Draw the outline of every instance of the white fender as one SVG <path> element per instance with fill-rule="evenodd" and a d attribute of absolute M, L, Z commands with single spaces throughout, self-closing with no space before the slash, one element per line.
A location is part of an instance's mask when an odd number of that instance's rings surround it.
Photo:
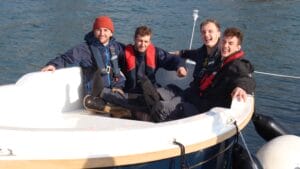
<path fill-rule="evenodd" d="M 264 169 L 300 169 L 300 137 L 293 135 L 284 135 L 275 138 L 270 141 L 260 148 L 256 155 L 257 155 L 257 157 L 261 163 Z"/>

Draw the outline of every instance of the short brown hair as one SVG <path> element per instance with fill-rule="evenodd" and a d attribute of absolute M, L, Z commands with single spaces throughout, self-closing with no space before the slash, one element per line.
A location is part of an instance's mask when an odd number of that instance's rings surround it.
<path fill-rule="evenodd" d="M 231 28 L 228 28 L 224 31 L 223 36 L 224 37 L 237 37 L 237 38 L 239 41 L 239 45 L 241 45 L 243 41 L 243 34 L 241 30 L 237 28 L 233 27 L 229 27 Z"/>
<path fill-rule="evenodd" d="M 151 28 L 150 28 L 146 26 L 139 26 L 141 27 L 137 27 L 135 33 L 135 37 L 134 35 L 135 39 L 139 34 L 139 36 L 143 36 L 150 35 L 151 36 L 152 35 L 152 31 Z"/>
<path fill-rule="evenodd" d="M 209 24 L 207 23 L 211 23 L 215 24 L 215 26 L 219 29 L 217 30 L 221 31 L 221 27 L 217 20 L 213 19 L 207 19 L 203 21 L 200 25 L 200 30 L 201 30 L 203 26 Z"/>

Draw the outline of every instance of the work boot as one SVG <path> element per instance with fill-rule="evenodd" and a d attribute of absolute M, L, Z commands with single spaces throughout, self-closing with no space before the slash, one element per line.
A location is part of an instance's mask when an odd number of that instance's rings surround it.
<path fill-rule="evenodd" d="M 151 107 L 150 111 L 150 115 L 154 121 L 155 122 L 159 122 L 166 121 L 168 117 L 168 113 L 167 115 L 163 110 L 163 104 L 161 102 L 157 102 Z"/>
<path fill-rule="evenodd" d="M 86 95 L 83 100 L 83 105 L 86 110 L 94 112 L 102 113 L 104 108 L 106 104 L 103 99 L 102 99 L 99 97 L 95 97 L 90 95 Z"/>

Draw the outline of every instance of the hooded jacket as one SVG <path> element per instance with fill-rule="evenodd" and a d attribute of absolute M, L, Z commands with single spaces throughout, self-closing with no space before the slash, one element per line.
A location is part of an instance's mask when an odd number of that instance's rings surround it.
<path fill-rule="evenodd" d="M 231 61 L 225 64 L 220 66 L 208 87 L 207 85 L 204 91 L 200 91 L 199 85 L 194 85 L 187 90 L 185 95 L 185 99 L 189 102 L 193 103 L 197 107 L 200 112 L 205 112 L 212 108 L 217 106 L 222 107 L 230 107 L 232 101 L 231 94 L 234 88 L 239 87 L 245 90 L 249 94 L 254 94 L 256 84 L 254 79 L 253 79 L 252 75 L 254 71 L 253 65 L 247 60 L 243 57 L 239 57 L 231 60 Z M 233 54 L 226 59 L 228 59 L 236 54 Z M 199 83 L 201 80 L 199 78 Z M 220 63 L 223 64 L 223 62 Z"/>
<path fill-rule="evenodd" d="M 82 43 L 70 49 L 65 53 L 49 61 L 46 65 L 54 65 L 57 69 L 66 67 L 79 66 L 82 68 L 83 76 L 83 81 L 85 94 L 90 94 L 92 90 L 93 78 L 94 73 L 98 69 L 105 69 L 107 68 L 102 68 L 97 64 L 97 60 L 103 61 L 103 65 L 112 67 L 111 57 L 111 53 L 110 48 L 113 47 L 117 56 L 124 55 L 124 45 L 118 42 L 112 37 L 109 42 L 107 46 L 102 45 L 99 40 L 95 38 L 92 31 L 86 34 L 84 39 L 86 43 Z M 110 88 L 114 87 L 123 88 L 125 85 L 125 77 L 118 74 L 119 78 L 113 78 L 111 73 L 103 73 L 101 77 L 105 87 Z M 94 54 L 90 48 L 95 48 L 99 50 L 98 54 Z M 99 57 L 96 59 L 93 57 Z"/>

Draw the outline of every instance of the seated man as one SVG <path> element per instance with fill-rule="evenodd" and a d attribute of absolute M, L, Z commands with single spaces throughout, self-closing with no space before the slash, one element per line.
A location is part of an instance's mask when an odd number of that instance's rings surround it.
<path fill-rule="evenodd" d="M 97 89 L 94 87 L 98 85 L 98 83 L 93 81 L 94 77 L 100 78 L 103 82 L 103 87 L 110 88 L 118 89 L 122 89 L 125 85 L 125 78 L 120 71 L 117 58 L 124 53 L 124 45 L 116 41 L 113 35 L 114 31 L 114 27 L 113 22 L 110 17 L 106 16 L 98 16 L 95 20 L 91 31 L 85 35 L 85 42 L 78 45 L 72 48 L 65 53 L 49 61 L 40 71 L 54 71 L 60 68 L 75 66 L 79 66 L 82 68 L 83 76 L 84 95 L 86 95 L 85 99 L 92 93 L 97 93 Z M 98 102 L 98 105 L 104 106 L 105 102 Z"/>
<path fill-rule="evenodd" d="M 193 89 L 185 90 L 182 96 L 177 96 L 183 98 L 184 102 L 177 102 L 177 104 L 173 103 L 171 109 L 169 103 L 169 102 L 162 101 L 155 96 L 159 93 L 150 93 L 145 91 L 149 90 L 149 79 L 144 80 L 143 84 L 148 84 L 148 85 L 142 85 L 145 92 L 144 94 L 145 100 L 150 100 L 147 105 L 149 106 L 150 114 L 156 122 L 176 119 L 198 114 L 207 111 L 212 108 L 217 106 L 222 107 L 230 107 L 233 97 L 237 97 L 237 98 L 245 101 L 247 98 L 247 94 L 253 94 L 255 89 L 255 82 L 252 76 L 254 69 L 250 62 L 244 58 L 244 53 L 242 49 L 243 34 L 238 28 L 227 28 L 223 34 L 223 37 L 221 41 L 221 48 L 220 50 L 221 58 L 219 66 L 212 71 L 206 71 L 204 75 L 198 80 L 198 85 L 192 85 Z M 151 89 L 154 89 L 153 85 Z"/>
<path fill-rule="evenodd" d="M 100 92 L 96 93 L 97 97 L 91 96 L 89 100 L 103 100 L 110 103 L 130 109 L 138 111 L 147 111 L 147 109 L 143 98 L 141 94 L 142 92 L 141 87 L 139 82 L 143 77 L 147 77 L 156 88 L 160 86 L 157 82 L 155 77 L 156 73 L 159 68 L 163 68 L 167 70 L 176 70 L 179 77 L 184 77 L 187 73 L 185 68 L 185 64 L 184 60 L 179 57 L 174 56 L 170 54 L 162 49 L 154 46 L 151 42 L 152 32 L 150 28 L 146 26 L 141 26 L 136 29 L 134 37 L 134 45 L 130 44 L 126 46 L 124 56 L 119 57 L 119 61 L 122 72 L 124 72 L 126 78 L 125 87 L 125 93 L 119 90 L 117 95 L 113 94 L 109 89 L 105 88 L 101 88 L 102 85 L 97 85 Z M 103 109 L 104 108 L 100 106 L 94 107 L 95 111 Z M 85 107 L 89 108 L 88 103 Z M 95 81 L 102 80 L 100 79 Z"/>

